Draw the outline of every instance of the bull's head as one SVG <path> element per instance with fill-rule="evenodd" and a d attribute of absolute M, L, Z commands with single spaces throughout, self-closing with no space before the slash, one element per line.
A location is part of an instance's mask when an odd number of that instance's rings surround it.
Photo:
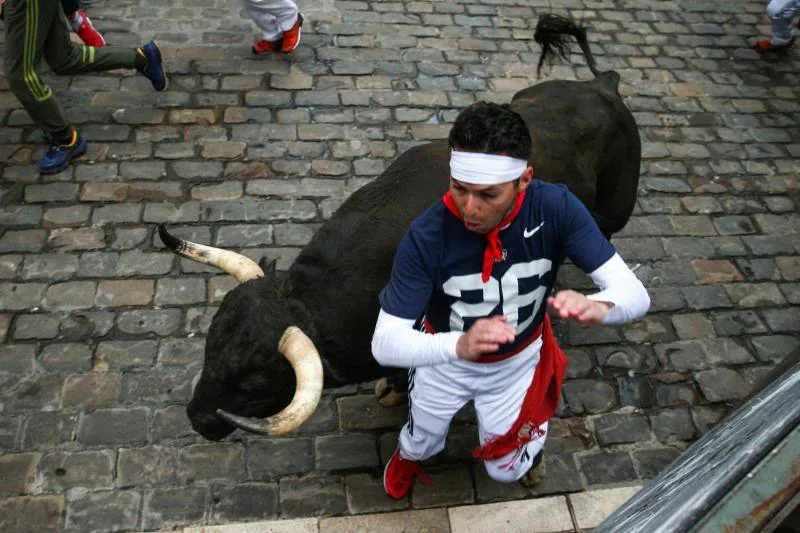
<path fill-rule="evenodd" d="M 235 277 L 241 283 L 227 294 L 213 320 L 207 337 L 204 368 L 186 411 L 195 430 L 208 439 L 217 440 L 225 437 L 236 428 L 260 434 L 281 435 L 293 430 L 312 415 L 319 402 L 323 385 L 323 368 L 318 351 L 304 329 L 314 328 L 302 305 L 288 297 L 271 269 L 267 273 L 256 263 L 243 255 L 186 241 L 170 235 L 163 226 L 159 226 L 160 237 L 166 246 L 180 256 L 221 269 Z"/>

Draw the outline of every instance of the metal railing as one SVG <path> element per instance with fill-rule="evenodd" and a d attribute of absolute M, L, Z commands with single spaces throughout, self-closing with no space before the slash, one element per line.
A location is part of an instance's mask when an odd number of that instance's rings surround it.
<path fill-rule="evenodd" d="M 759 532 L 770 531 L 797 505 L 800 496 L 800 349 L 796 349 L 770 376 L 770 382 L 697 441 L 655 478 L 594 530 L 600 533 L 680 533 Z"/>

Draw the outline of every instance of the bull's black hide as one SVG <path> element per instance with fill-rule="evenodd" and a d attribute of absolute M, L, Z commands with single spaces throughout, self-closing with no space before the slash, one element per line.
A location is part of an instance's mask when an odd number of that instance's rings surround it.
<path fill-rule="evenodd" d="M 187 410 L 194 429 L 208 439 L 221 439 L 235 429 L 214 414 L 220 408 L 239 415 L 261 417 L 275 414 L 291 401 L 295 385 L 293 370 L 277 349 L 278 338 L 289 325 L 298 326 L 313 340 L 323 360 L 326 387 L 375 379 L 387 373 L 371 357 L 370 340 L 379 309 L 377 295 L 388 280 L 395 249 L 411 220 L 447 192 L 449 174 L 449 149 L 445 140 L 412 148 L 400 156 L 379 178 L 354 193 L 318 232 L 292 265 L 284 279 L 267 270 L 265 278 L 245 282 L 232 290 L 224 299 L 208 333 L 204 369 Z M 539 179 L 567 184 L 595 216 L 606 236 L 624 227 L 634 207 L 640 163 L 640 143 L 634 119 L 618 95 L 619 75 L 608 71 L 587 82 L 547 81 L 516 93 L 511 104 L 530 127 L 534 146 L 529 160 Z"/>

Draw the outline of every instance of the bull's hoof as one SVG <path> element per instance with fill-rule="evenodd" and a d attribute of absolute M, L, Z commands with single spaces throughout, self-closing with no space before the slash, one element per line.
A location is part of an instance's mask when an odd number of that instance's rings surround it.
<path fill-rule="evenodd" d="M 385 407 L 393 407 L 401 404 L 407 401 L 407 394 L 405 393 L 395 391 L 390 383 L 388 378 L 381 378 L 376 384 L 374 390 L 374 394 L 379 404 Z"/>
<path fill-rule="evenodd" d="M 534 465 L 520 480 L 520 483 L 527 488 L 533 488 L 540 484 L 544 479 L 546 471 L 546 467 L 544 458 L 542 453 L 542 457 L 539 459 L 538 464 Z"/>

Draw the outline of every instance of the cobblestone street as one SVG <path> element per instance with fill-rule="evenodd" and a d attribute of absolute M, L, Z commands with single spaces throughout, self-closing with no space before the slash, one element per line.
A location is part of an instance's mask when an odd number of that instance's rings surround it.
<path fill-rule="evenodd" d="M 0 529 L 5 533 L 143 531 L 260 520 L 313 518 L 457 506 L 569 494 L 645 483 L 719 420 L 800 342 L 800 49 L 766 59 L 750 48 L 756 36 L 770 35 L 765 1 L 623 0 L 298 1 L 305 18 L 301 44 L 293 54 L 254 58 L 249 49 L 256 30 L 235 0 L 101 0 L 85 9 L 110 45 L 139 46 L 154 37 L 162 47 L 171 89 L 156 94 L 147 79 L 129 71 L 45 79 L 89 144 L 88 154 L 61 173 L 41 176 L 31 163 L 46 151 L 40 134 L 2 77 L 0 87 Z M 408 499 L 394 502 L 383 493 L 382 473 L 406 416 L 405 407 L 382 408 L 372 396 L 373 382 L 326 391 L 313 418 L 288 437 L 270 439 L 238 431 L 217 443 L 194 434 L 184 411 L 203 361 L 205 335 L 222 296 L 236 284 L 234 278 L 165 251 L 155 228 L 161 222 L 183 239 L 277 260 L 278 271 L 285 271 L 314 233 L 351 193 L 377 176 L 407 148 L 446 136 L 457 112 L 479 99 L 507 103 L 515 92 L 545 79 L 592 79 L 581 55 L 535 78 L 540 49 L 532 38 L 538 15 L 553 11 L 584 21 L 599 68 L 620 73 L 624 100 L 636 118 L 644 149 L 638 203 L 631 221 L 611 240 L 651 293 L 652 307 L 646 319 L 621 328 L 556 323 L 556 332 L 570 359 L 561 403 L 546 443 L 547 479 L 533 490 L 493 482 L 469 454 L 478 441 L 472 409 L 459 413 L 444 451 L 426 466 L 434 485 L 417 484 Z M 579 290 L 593 286 L 577 268 L 564 266 L 559 283 Z"/>

